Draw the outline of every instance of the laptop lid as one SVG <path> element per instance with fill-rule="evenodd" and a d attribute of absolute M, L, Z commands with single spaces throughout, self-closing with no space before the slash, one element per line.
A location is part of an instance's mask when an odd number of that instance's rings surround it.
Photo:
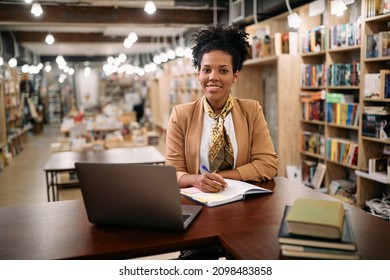
<path fill-rule="evenodd" d="M 174 167 L 170 166 L 115 163 L 95 163 L 77 162 L 75 166 L 88 218 L 91 223 L 102 225 L 110 225 L 152 229 L 171 230 L 184 230 L 190 225 L 201 209 L 200 205 L 181 205 L 180 200 L 180 196 L 177 184 L 176 171 Z M 183 223 L 183 214 L 189 217 Z"/>

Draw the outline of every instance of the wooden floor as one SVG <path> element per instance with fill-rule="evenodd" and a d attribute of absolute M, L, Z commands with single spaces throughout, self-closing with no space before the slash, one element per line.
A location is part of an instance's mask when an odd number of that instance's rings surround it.
<path fill-rule="evenodd" d="M 4 207 L 22 204 L 37 203 L 47 203 L 46 180 L 43 169 L 50 155 L 50 144 L 56 141 L 60 134 L 59 127 L 53 127 L 46 125 L 42 134 L 30 134 L 27 142 L 22 152 L 12 159 L 12 163 L 4 168 L 0 173 L 0 207 Z M 81 194 L 79 188 L 67 188 L 61 190 L 59 200 L 81 199 Z M 170 259 L 177 258 L 179 251 L 165 254 L 151 256 L 138 259 Z M 162 144 L 157 147 L 162 153 L 164 148 Z"/>
<path fill-rule="evenodd" d="M 42 133 L 38 134 L 29 134 L 28 139 L 23 150 L 13 158 L 11 164 L 5 167 L 0 173 L 0 207 L 22 204 L 47 202 L 46 181 L 43 169 L 50 154 L 50 144 L 57 141 L 56 140 L 60 135 L 59 127 L 54 127 L 47 125 Z M 68 189 L 60 193 L 60 200 L 71 199 L 77 199 L 81 198 L 79 189 Z"/>
<path fill-rule="evenodd" d="M 39 134 L 29 134 L 28 139 L 23 150 L 18 155 L 14 157 L 10 165 L 6 166 L 0 173 L 0 207 L 22 204 L 47 202 L 46 179 L 43 169 L 50 155 L 50 144 L 56 142 L 58 137 L 62 136 L 58 127 L 46 125 L 43 132 Z M 59 200 L 81 199 L 81 194 L 79 188 L 62 188 L 59 194 Z M 165 151 L 164 141 L 161 140 L 157 147 L 163 155 Z"/>

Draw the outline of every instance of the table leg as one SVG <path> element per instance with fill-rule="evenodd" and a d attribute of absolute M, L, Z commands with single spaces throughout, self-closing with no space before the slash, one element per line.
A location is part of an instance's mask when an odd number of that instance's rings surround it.
<path fill-rule="evenodd" d="M 47 197 L 49 203 L 50 201 L 50 186 L 49 177 L 49 173 L 47 170 L 45 173 L 46 178 L 46 182 L 47 186 L 46 185 L 47 189 Z"/>

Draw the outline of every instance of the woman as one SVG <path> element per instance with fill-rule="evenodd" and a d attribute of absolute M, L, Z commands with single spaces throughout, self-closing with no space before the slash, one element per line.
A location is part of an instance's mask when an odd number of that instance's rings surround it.
<path fill-rule="evenodd" d="M 276 175 L 277 167 L 277 157 L 264 116 L 261 106 L 256 100 L 239 99 L 231 96 L 231 88 L 237 81 L 244 62 L 247 58 L 249 45 L 247 41 L 248 34 L 234 26 L 220 25 L 203 27 L 193 34 L 193 63 L 198 71 L 198 80 L 205 95 L 197 101 L 176 106 L 173 110 L 168 125 L 166 143 L 166 164 L 175 166 L 177 170 L 178 186 L 182 188 L 193 186 L 205 192 L 217 192 L 226 187 L 225 178 L 248 181 L 259 181 L 272 179 Z"/>

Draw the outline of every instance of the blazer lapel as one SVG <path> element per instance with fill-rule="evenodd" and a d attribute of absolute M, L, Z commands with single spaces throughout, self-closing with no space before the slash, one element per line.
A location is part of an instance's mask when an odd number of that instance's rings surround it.
<path fill-rule="evenodd" d="M 238 147 L 236 166 L 240 166 L 246 164 L 248 160 L 249 155 L 246 153 L 249 149 L 246 148 L 251 144 L 248 141 L 249 137 L 248 132 L 248 124 L 246 123 L 246 119 L 243 113 L 239 104 L 236 99 L 234 99 L 234 103 L 232 111 L 232 115 L 235 133 Z"/>
<path fill-rule="evenodd" d="M 189 116 L 190 121 L 189 125 L 189 129 L 187 135 L 186 143 L 189 143 L 189 147 L 186 149 L 187 167 L 190 174 L 199 174 L 199 168 L 200 154 L 199 156 L 200 149 L 200 145 L 203 127 L 203 102 L 204 96 L 195 103 L 195 107 L 192 116 Z"/>

